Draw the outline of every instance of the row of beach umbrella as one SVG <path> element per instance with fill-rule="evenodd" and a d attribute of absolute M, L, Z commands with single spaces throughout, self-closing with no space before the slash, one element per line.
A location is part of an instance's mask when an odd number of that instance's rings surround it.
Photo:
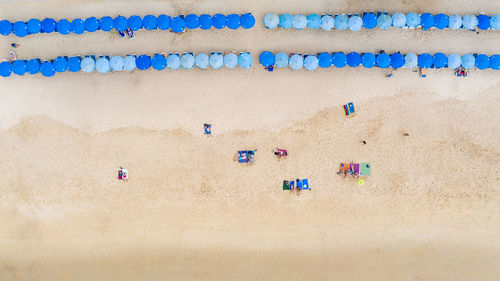
<path fill-rule="evenodd" d="M 231 14 L 227 15 L 221 14 L 210 15 L 206 14 L 198 15 L 193 14 L 171 17 L 167 15 L 147 15 L 142 18 L 138 15 L 134 15 L 127 18 L 123 16 L 118 16 L 114 18 L 107 16 L 101 18 L 91 17 L 84 19 L 72 19 L 74 20 L 61 19 L 57 21 L 51 18 L 46 18 L 42 20 L 36 19 L 31 19 L 27 21 L 22 21 L 12 22 L 5 20 L 0 20 L 0 34 L 5 36 L 13 34 L 19 37 L 23 37 L 31 34 L 59 32 L 64 35 L 72 33 L 77 34 L 81 34 L 85 32 L 94 32 L 98 30 L 107 31 L 114 29 L 122 32 L 129 28 L 134 32 L 140 29 L 153 30 L 159 29 L 164 30 L 169 29 L 176 33 L 183 32 L 187 29 L 195 29 L 200 28 L 204 30 L 212 28 L 221 29 L 225 27 L 232 29 L 237 29 L 241 27 L 245 29 L 252 28 L 255 23 L 255 19 L 251 13 L 239 14 Z"/>
<path fill-rule="evenodd" d="M 361 15 L 357 14 L 349 15 L 344 14 L 334 15 L 325 15 L 311 14 L 306 16 L 301 14 L 293 15 L 287 13 L 279 15 L 273 13 L 269 13 L 264 16 L 264 23 L 266 28 L 273 29 L 278 27 L 288 29 L 288 28 L 301 29 L 307 28 L 314 29 L 332 30 L 332 29 L 357 31 L 363 28 L 370 29 L 377 27 L 384 30 L 391 27 L 404 28 L 422 28 L 426 30 L 433 28 L 442 29 L 449 28 L 454 30 L 463 28 L 464 29 L 473 30 L 477 28 L 484 30 L 500 30 L 500 15 L 496 14 L 492 16 L 482 14 L 477 16 L 473 15 L 468 15 L 462 16 L 455 14 L 449 16 L 441 13 L 434 15 L 430 13 L 425 13 L 421 14 L 413 13 L 404 14 L 399 12 L 391 15 L 380 12 L 376 13 L 370 12 L 366 12 Z"/>
<path fill-rule="evenodd" d="M 112 71 L 132 71 L 136 69 L 145 70 L 152 68 L 158 70 L 162 70 L 167 69 L 176 70 L 181 68 L 186 69 L 191 69 L 195 66 L 200 69 L 219 69 L 224 67 L 231 69 L 239 67 L 245 69 L 249 69 L 253 63 L 253 58 L 249 52 L 244 52 L 237 54 L 233 52 L 224 55 L 222 52 L 200 53 L 196 55 L 191 53 L 175 54 L 156 54 L 152 56 L 146 55 L 128 55 L 124 57 L 120 56 L 101 56 L 97 57 L 93 55 L 68 57 L 64 56 L 60 56 L 53 60 L 47 61 L 43 61 L 39 59 L 21 60 L 16 60 L 11 63 L 5 61 L 0 63 L 0 76 L 7 77 L 12 74 L 19 75 L 40 73 L 44 76 L 50 77 L 54 75 L 58 72 L 77 72 L 82 71 L 86 73 L 90 73 L 95 71 L 103 74 Z"/>
<path fill-rule="evenodd" d="M 325 52 L 314 55 L 288 54 L 283 52 L 274 54 L 268 51 L 265 51 L 260 54 L 259 59 L 260 63 L 265 67 L 275 66 L 281 68 L 289 67 L 293 70 L 298 70 L 304 68 L 311 71 L 319 67 L 326 68 L 333 66 L 337 68 L 342 68 L 346 66 L 354 67 L 363 66 L 368 69 L 376 66 L 380 68 L 387 68 L 391 67 L 395 69 L 404 67 L 407 68 L 448 68 L 455 69 L 461 66 L 467 69 L 471 69 L 475 67 L 478 69 L 485 69 L 490 68 L 496 70 L 500 70 L 500 55 L 494 55 L 490 56 L 483 54 L 466 54 L 462 56 L 455 54 L 446 55 L 442 53 L 436 53 L 433 55 L 427 53 L 419 54 L 410 53 L 404 55 L 400 53 L 386 54 L 385 52 L 377 54 L 369 53 L 361 53 L 353 52 L 346 54 L 342 52 L 330 53 Z"/>

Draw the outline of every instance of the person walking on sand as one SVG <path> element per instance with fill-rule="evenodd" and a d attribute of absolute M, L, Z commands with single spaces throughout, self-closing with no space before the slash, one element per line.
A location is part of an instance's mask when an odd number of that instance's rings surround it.
<path fill-rule="evenodd" d="M 20 44 L 15 43 L 11 43 L 11 47 L 15 48 L 21 45 L 18 45 Z"/>

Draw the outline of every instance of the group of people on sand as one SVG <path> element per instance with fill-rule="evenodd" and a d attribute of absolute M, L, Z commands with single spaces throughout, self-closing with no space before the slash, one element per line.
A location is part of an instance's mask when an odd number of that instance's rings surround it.
<path fill-rule="evenodd" d="M 340 175 L 345 177 L 348 176 L 352 176 L 357 179 L 360 177 L 359 172 L 354 171 L 354 164 L 352 161 L 349 166 L 349 169 L 344 170 L 340 170 L 338 173 L 337 171 L 337 175 Z"/>

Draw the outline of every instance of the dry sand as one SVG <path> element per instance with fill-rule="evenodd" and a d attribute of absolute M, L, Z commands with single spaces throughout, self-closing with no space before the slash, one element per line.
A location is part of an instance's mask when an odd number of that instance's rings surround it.
<path fill-rule="evenodd" d="M 257 65 L 251 70 L 133 72 L 104 75 L 64 73 L 49 79 L 37 76 L 11 77 L 0 81 L 0 280 L 419 280 L 493 280 L 500 280 L 500 130 L 499 95 L 500 77 L 496 71 L 472 71 L 468 79 L 458 79 L 449 70 L 431 71 L 425 80 L 410 70 L 398 70 L 390 80 L 381 69 L 331 69 L 312 72 L 281 70 L 269 74 Z M 264 30 L 261 21 L 265 12 L 356 12 L 372 10 L 460 13 L 500 13 L 500 1 L 311 1 L 218 1 L 169 2 L 155 1 L 33 1 L 0 3 L 0 17 L 13 20 L 52 15 L 56 18 L 157 13 L 253 12 L 258 23 L 252 31 L 190 31 L 179 36 L 166 32 L 137 32 L 135 40 L 120 40 L 105 32 L 79 36 L 41 35 L 22 38 L 0 37 L 0 52 L 6 54 L 12 39 L 22 45 L 16 51 L 21 58 L 93 53 L 100 54 L 152 53 L 177 51 L 248 50 L 256 57 L 262 50 L 315 52 L 320 51 L 378 51 L 469 53 L 500 53 L 500 35 L 495 32 L 396 30 L 383 31 L 341 32 Z M 373 173 L 363 187 L 335 175 L 339 161 L 370 161 Z M 313 189 L 298 195 L 281 190 L 282 179 L 308 178 Z M 258 148 L 255 166 L 238 165 L 232 158 L 237 149 Z M 354 100 L 358 114 L 349 120 L 343 116 L 341 104 Z M 282 162 L 275 159 L 270 150 L 277 146 L 288 148 L 291 156 Z M 118 165 L 128 168 L 131 177 L 127 183 L 115 180 Z M 203 122 L 214 122 L 214 136 L 208 139 L 201 134 Z"/>

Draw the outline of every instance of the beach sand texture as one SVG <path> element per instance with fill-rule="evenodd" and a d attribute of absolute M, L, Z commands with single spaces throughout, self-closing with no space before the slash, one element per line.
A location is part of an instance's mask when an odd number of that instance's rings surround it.
<path fill-rule="evenodd" d="M 315 72 L 280 70 L 269 73 L 258 65 L 258 55 L 262 50 L 314 52 L 329 51 L 379 51 L 500 54 L 500 35 L 495 32 L 401 30 L 346 32 L 265 30 L 261 19 L 266 12 L 289 13 L 359 12 L 371 10 L 457 14 L 500 13 L 499 1 L 272 1 L 0 1 L 0 17 L 14 20 L 50 16 L 57 18 L 125 15 L 253 12 L 257 24 L 252 30 L 197 30 L 181 33 L 137 31 L 135 40 L 119 39 L 109 33 L 99 32 L 77 36 L 46 34 L 22 38 L 0 37 L 0 54 L 8 54 L 11 41 L 21 45 L 16 51 L 19 58 L 53 58 L 59 55 L 114 54 L 223 50 L 252 51 L 255 67 L 251 70 L 199 70 L 100 74 L 62 73 L 49 79 L 39 76 L 0 78 L 0 280 L 398 280 L 413 281 L 500 280 L 500 111 L 500 76 L 494 70 L 473 70 L 467 79 L 456 78 L 451 70 L 429 70 L 426 80 L 407 69 L 396 70 L 391 80 L 383 69 L 319 69 Z M 371 176 L 359 187 L 353 179 L 336 176 L 339 162 L 371 162 Z M 312 190 L 297 195 L 281 189 L 283 179 L 308 178 Z M 233 161 L 236 150 L 258 148 L 255 165 L 247 166 Z M 354 101 L 357 113 L 353 118 L 343 117 L 342 104 Z M 131 175 L 127 183 L 116 180 L 117 166 L 126 167 Z M 289 158 L 278 161 L 270 151 L 276 147 L 288 148 Z M 205 137 L 202 130 L 204 122 L 213 123 L 214 137 Z"/>

